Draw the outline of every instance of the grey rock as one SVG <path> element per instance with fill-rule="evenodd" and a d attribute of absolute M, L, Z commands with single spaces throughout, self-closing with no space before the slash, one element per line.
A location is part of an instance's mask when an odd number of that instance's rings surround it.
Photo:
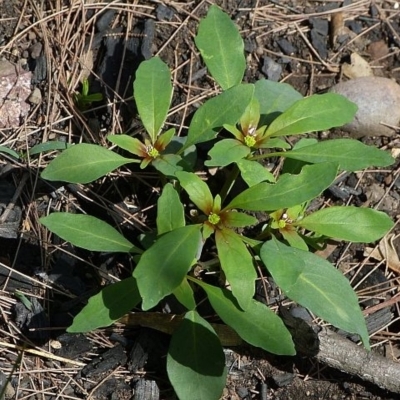
<path fill-rule="evenodd" d="M 328 55 L 328 52 L 326 44 L 326 36 L 320 34 L 318 30 L 315 28 L 313 28 L 310 33 L 312 45 L 316 50 L 322 59 L 327 59 Z"/>
<path fill-rule="evenodd" d="M 283 52 L 284 54 L 289 55 L 296 54 L 297 50 L 295 46 L 286 39 L 282 38 L 284 39 L 281 39 L 277 40 L 277 43 L 280 48 Z"/>
<path fill-rule="evenodd" d="M 156 13 L 157 20 L 161 21 L 166 20 L 166 21 L 170 21 L 173 19 L 174 15 L 175 14 L 173 9 L 161 4 L 157 6 Z"/>
<path fill-rule="evenodd" d="M 106 32 L 109 28 L 116 13 L 116 11 L 111 9 L 105 11 L 98 19 L 96 22 L 96 27 L 99 33 L 100 32 Z"/>
<path fill-rule="evenodd" d="M 272 376 L 272 378 L 277 386 L 280 387 L 284 387 L 290 385 L 293 381 L 295 377 L 296 376 L 292 373 L 289 373 L 288 372 L 281 374 Z"/>
<path fill-rule="evenodd" d="M 46 79 L 47 73 L 47 62 L 46 58 L 44 54 L 42 54 L 36 59 L 36 63 L 35 68 L 33 74 L 32 83 L 35 84 L 39 83 L 44 80 Z"/>
<path fill-rule="evenodd" d="M 34 88 L 34 89 L 28 99 L 28 101 L 32 104 L 37 105 L 41 103 L 42 99 L 42 97 L 41 92 L 39 88 Z"/>
<path fill-rule="evenodd" d="M 239 397 L 243 399 L 249 396 L 249 392 L 247 388 L 244 387 L 240 387 L 237 389 L 237 393 Z"/>
<path fill-rule="evenodd" d="M 312 25 L 313 29 L 317 31 L 320 34 L 324 36 L 327 36 L 329 32 L 329 23 L 327 19 L 312 17 L 311 19 L 310 17 L 310 22 Z"/>
<path fill-rule="evenodd" d="M 345 26 L 352 30 L 354 33 L 359 34 L 362 32 L 363 28 L 363 26 L 361 22 L 353 20 L 349 21 L 347 21 L 345 22 Z"/>
<path fill-rule="evenodd" d="M 1 370 L 0 373 L 0 400 L 12 399 L 15 395 L 15 390 L 8 379 L 7 375 L 5 375 Z"/>
<path fill-rule="evenodd" d="M 393 80 L 387 78 L 367 76 L 354 79 L 340 83 L 332 87 L 330 91 L 342 95 L 358 105 L 358 110 L 352 122 L 345 125 L 342 129 L 350 133 L 352 137 L 375 136 L 392 136 L 397 130 L 384 125 L 385 124 L 399 128 L 400 120 L 400 86 Z"/>
<path fill-rule="evenodd" d="M 29 51 L 32 58 L 32 59 L 36 59 L 41 55 L 43 47 L 42 43 L 38 42 L 37 42 L 30 46 Z"/>
<path fill-rule="evenodd" d="M 245 37 L 244 44 L 245 52 L 251 53 L 256 51 L 257 47 L 257 44 L 254 38 L 248 38 L 250 37 L 246 38 Z"/>
<path fill-rule="evenodd" d="M 262 70 L 263 73 L 269 80 L 277 82 L 280 78 L 282 73 L 282 66 L 266 55 L 263 59 L 263 63 Z"/>

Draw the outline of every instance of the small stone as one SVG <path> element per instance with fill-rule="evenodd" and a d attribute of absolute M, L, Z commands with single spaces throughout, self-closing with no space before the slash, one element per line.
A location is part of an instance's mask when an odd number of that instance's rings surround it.
<path fill-rule="evenodd" d="M 42 45 L 40 42 L 37 42 L 31 46 L 30 47 L 29 49 L 32 59 L 37 59 L 40 55 L 42 51 L 43 46 Z"/>
<path fill-rule="evenodd" d="M 33 84 L 40 83 L 42 80 L 46 79 L 47 73 L 47 61 L 45 55 L 42 55 L 36 59 L 36 65 L 34 69 L 32 82 Z"/>
<path fill-rule="evenodd" d="M 286 39 L 279 39 L 281 40 L 277 40 L 277 43 L 280 48 L 283 52 L 284 54 L 289 55 L 295 54 L 297 51 L 296 47 L 295 47 Z"/>
<path fill-rule="evenodd" d="M 36 39 L 36 37 L 37 37 L 35 32 L 32 31 L 34 30 L 30 30 L 28 34 L 28 39 L 31 40 L 31 41 Z"/>
<path fill-rule="evenodd" d="M 376 5 L 375 4 L 371 4 L 370 9 L 370 13 L 372 18 L 378 18 L 379 16 L 379 11 Z"/>
<path fill-rule="evenodd" d="M 322 59 L 327 59 L 328 55 L 328 52 L 326 42 L 326 36 L 320 34 L 319 31 L 314 28 L 310 31 L 311 41 L 313 46 L 316 50 Z"/>
<path fill-rule="evenodd" d="M 174 11 L 173 9 L 161 4 L 157 6 L 156 12 L 157 20 L 162 21 L 164 20 L 171 21 L 174 16 Z"/>
<path fill-rule="evenodd" d="M 310 17 L 310 22 L 312 25 L 313 29 L 323 36 L 327 36 L 329 32 L 329 24 L 328 20 L 320 18 L 312 17 L 311 19 Z"/>
<path fill-rule="evenodd" d="M 360 55 L 356 53 L 351 53 L 351 64 L 345 63 L 342 66 L 342 71 L 345 76 L 351 79 L 366 76 L 374 76 L 373 70 L 367 61 L 360 56 Z"/>
<path fill-rule="evenodd" d="M 340 83 L 332 87 L 330 91 L 342 95 L 358 105 L 358 110 L 352 122 L 345 125 L 342 129 L 349 132 L 353 137 L 374 136 L 392 136 L 396 131 L 396 127 L 399 127 L 400 119 L 400 86 L 393 80 L 387 78 L 367 76 L 354 79 Z"/>
<path fill-rule="evenodd" d="M 248 397 L 249 396 L 249 392 L 247 388 L 243 387 L 240 387 L 237 389 L 237 393 L 239 397 L 243 399 L 244 398 Z"/>
<path fill-rule="evenodd" d="M 26 70 L 28 69 L 27 63 L 28 65 L 28 60 L 25 58 L 21 58 L 18 60 L 18 64 L 21 69 Z M 25 67 L 27 68 L 24 68 Z"/>
<path fill-rule="evenodd" d="M 389 54 L 389 49 L 385 41 L 384 40 L 381 40 L 373 42 L 368 46 L 367 51 L 370 55 L 372 60 L 376 60 L 384 57 Z"/>
<path fill-rule="evenodd" d="M 252 38 L 246 38 L 244 41 L 244 48 L 246 52 L 251 53 L 257 50 L 257 45 L 256 41 Z"/>
<path fill-rule="evenodd" d="M 41 103 L 42 99 L 42 97 L 41 92 L 39 88 L 34 88 L 34 89 L 28 99 L 28 101 L 32 104 L 37 105 Z"/>
<path fill-rule="evenodd" d="M 256 51 L 255 51 L 258 56 L 262 56 L 264 53 L 264 47 L 260 45 L 258 45 L 256 49 Z"/>
<path fill-rule="evenodd" d="M 356 34 L 360 34 L 361 33 L 363 29 L 363 25 L 358 21 L 352 20 L 350 20 L 345 22 L 345 26 L 347 27 Z"/>
<path fill-rule="evenodd" d="M 272 378 L 277 386 L 280 387 L 282 387 L 290 385 L 293 381 L 295 377 L 296 376 L 292 373 L 285 373 L 281 374 L 272 376 Z"/>
<path fill-rule="evenodd" d="M 266 55 L 263 59 L 263 63 L 262 70 L 263 73 L 269 80 L 277 82 L 280 78 L 282 73 L 282 66 Z"/>

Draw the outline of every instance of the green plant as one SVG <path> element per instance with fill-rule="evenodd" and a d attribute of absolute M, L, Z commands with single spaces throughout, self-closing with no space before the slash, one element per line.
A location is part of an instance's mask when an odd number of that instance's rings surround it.
<path fill-rule="evenodd" d="M 301 139 L 292 148 L 284 138 L 343 125 L 354 118 L 356 106 L 341 96 L 331 93 L 304 98 L 289 85 L 260 80 L 254 84 L 242 84 L 245 65 L 243 42 L 234 24 L 217 6 L 211 6 L 206 18 L 201 21 L 195 41 L 211 74 L 224 91 L 220 94 L 206 101 L 193 116 L 185 143 L 176 137 L 173 129 L 162 132 L 172 97 L 171 77 L 168 67 L 157 57 L 142 63 L 135 76 L 134 98 L 148 138 L 144 142 L 123 134 L 108 136 L 112 143 L 140 158 L 127 158 L 97 145 L 81 144 L 70 147 L 54 159 L 42 173 L 44 179 L 83 183 L 90 182 L 125 164 L 140 162 L 142 168 L 152 165 L 167 179 L 157 204 L 156 239 L 145 251 L 133 245 L 111 226 L 91 216 L 56 212 L 40 219 L 50 231 L 73 244 L 90 250 L 131 253 L 138 261 L 131 277 L 106 287 L 93 297 L 75 318 L 68 332 L 84 332 L 111 324 L 140 303 L 144 312 L 151 309 L 171 293 L 188 310 L 172 337 L 167 360 L 168 375 L 179 398 L 218 399 L 225 384 L 226 371 L 221 343 L 213 327 L 197 312 L 194 292 L 201 287 L 219 317 L 249 343 L 276 354 L 294 355 L 295 348 L 290 334 L 280 318 L 265 305 L 254 300 L 256 265 L 264 267 L 287 296 L 338 328 L 359 335 L 365 347 L 369 349 L 368 333 L 356 296 L 347 279 L 328 262 L 312 253 L 329 237 L 356 242 L 372 242 L 383 236 L 394 225 L 386 214 L 372 209 L 352 207 L 332 207 L 309 213 L 308 204 L 332 184 L 340 170 L 355 171 L 370 166 L 388 166 L 394 161 L 387 153 L 350 139 L 337 139 L 318 142 L 314 139 Z M 210 151 L 206 166 L 226 169 L 228 178 L 220 192 L 213 195 L 209 187 L 194 171 L 195 145 L 215 138 L 219 138 Z M 229 283 L 229 289 L 208 283 L 193 276 L 194 265 L 202 265 L 202 254 L 206 240 L 216 245 L 218 257 L 210 268 L 216 270 Z M 268 213 L 270 218 L 258 237 L 247 237 L 237 231 L 257 224 L 253 211 Z M 277 178 L 259 162 L 270 157 L 284 157 L 284 165 Z M 199 210 L 189 222 L 181 198 L 183 190 Z M 249 187 L 235 196 L 231 196 L 231 189 L 240 175 Z M 223 130 L 233 138 L 222 138 L 218 135 Z"/>
<path fill-rule="evenodd" d="M 100 101 L 104 98 L 103 97 L 101 93 L 97 93 L 89 94 L 89 81 L 85 78 L 82 83 L 82 88 L 80 93 L 78 92 L 74 93 L 74 101 L 79 110 L 84 111 L 88 109 L 90 107 L 91 103 Z"/>

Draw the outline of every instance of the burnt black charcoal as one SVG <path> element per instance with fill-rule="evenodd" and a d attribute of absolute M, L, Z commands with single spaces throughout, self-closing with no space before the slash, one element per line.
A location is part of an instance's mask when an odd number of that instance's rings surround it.
<path fill-rule="evenodd" d="M 296 47 L 291 44 L 287 39 L 279 39 L 277 42 L 278 45 L 283 52 L 287 55 L 291 55 L 297 52 L 297 51 Z"/>
<path fill-rule="evenodd" d="M 101 356 L 94 359 L 87 365 L 82 369 L 81 373 L 83 377 L 92 378 L 101 375 L 109 371 L 115 369 L 119 365 L 125 365 L 127 361 L 127 357 L 122 346 L 118 344 L 117 345 L 103 353 Z"/>
<path fill-rule="evenodd" d="M 157 6 L 156 13 L 157 20 L 162 21 L 166 20 L 167 21 L 171 21 L 175 14 L 173 9 L 162 4 L 160 4 Z"/>

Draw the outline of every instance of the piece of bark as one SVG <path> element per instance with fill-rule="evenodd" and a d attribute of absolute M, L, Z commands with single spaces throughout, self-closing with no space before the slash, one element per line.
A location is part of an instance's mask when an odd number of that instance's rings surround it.
<path fill-rule="evenodd" d="M 355 375 L 382 388 L 396 393 L 400 393 L 400 364 L 372 352 L 368 352 L 363 348 L 357 345 L 346 338 L 327 329 L 323 328 L 318 334 L 319 341 L 320 345 L 319 352 L 315 357 L 318 361 L 348 374 Z"/>
<path fill-rule="evenodd" d="M 351 375 L 355 375 L 366 381 L 373 383 L 382 388 L 396 393 L 400 393 L 400 363 L 396 363 L 385 357 L 367 351 L 345 337 L 333 332 L 323 327 L 318 333 L 319 347 L 319 351 L 314 358 L 320 362 Z M 181 320 L 182 316 L 156 313 L 129 313 L 117 321 L 128 326 L 139 325 L 162 331 L 171 335 L 179 324 Z M 223 346 L 230 347 L 246 345 L 233 329 L 228 326 L 219 324 L 212 324 L 212 325 L 220 339 Z"/>

